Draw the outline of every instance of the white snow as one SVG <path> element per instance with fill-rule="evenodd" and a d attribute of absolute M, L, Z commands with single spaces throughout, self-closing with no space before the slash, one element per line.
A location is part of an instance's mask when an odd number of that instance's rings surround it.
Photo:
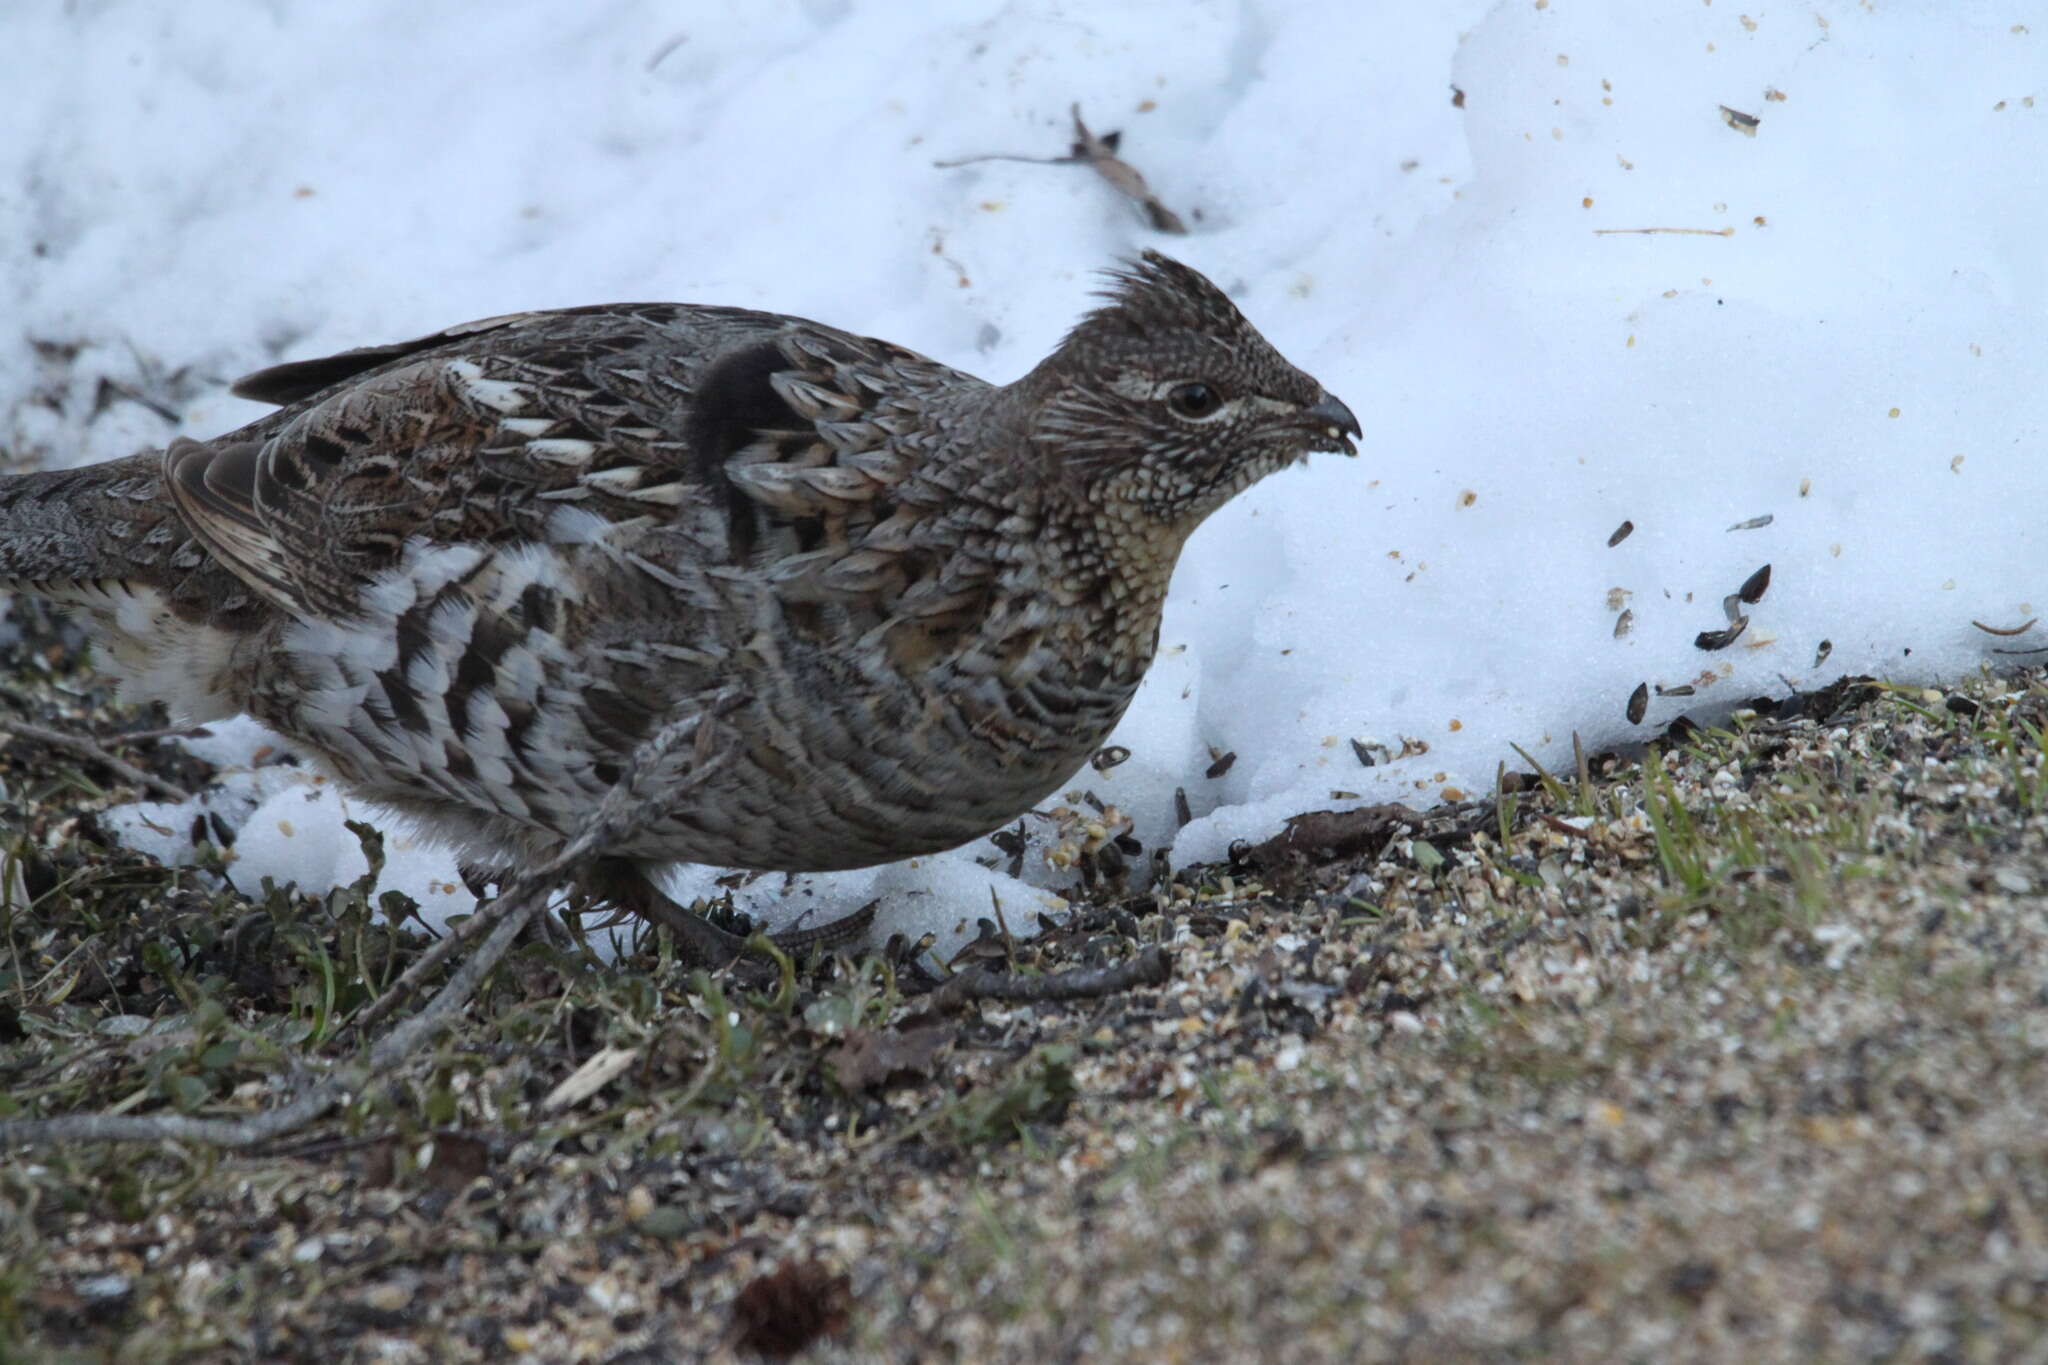
<path fill-rule="evenodd" d="M 1172 790 L 1184 786 L 1199 818 L 1178 836 L 1175 859 L 1210 858 L 1305 808 L 1486 790 L 1512 742 L 1556 763 L 1576 731 L 1594 749 L 1852 671 L 1937 681 L 2030 645 L 1973 627 L 2019 625 L 2040 601 L 2048 327 L 2048 16 L 2035 1 L 1582 4 L 1304 0 L 1018 3 L 499 6 L 294 0 L 98 1 L 0 11 L 0 49 L 15 55 L 0 95 L 0 447 L 65 464 L 228 429 L 258 414 L 223 388 L 242 371 L 521 308 L 647 297 L 774 307 L 888 337 L 1001 381 L 1035 364 L 1088 303 L 1093 271 L 1148 245 L 1182 256 L 1226 285 L 1265 333 L 1362 416 L 1362 456 L 1279 476 L 1228 506 L 1191 544 L 1175 583 L 1160 662 L 1117 738 L 1133 760 L 1080 782 L 1133 815 L 1147 843 L 1172 835 Z M 886 928 L 946 928 L 1043 895 L 973 865 L 988 844 L 876 873 L 753 883 L 741 904 L 779 916 L 885 898 Z M 337 829 L 344 801 L 273 792 L 237 847 L 236 878 L 347 879 L 346 838 L 273 839 L 256 826 Z M 1064 153 L 1075 100 L 1194 231 L 1162 239 L 1087 169 L 999 162 L 939 171 L 935 158 Z M 1722 599 L 1766 562 L 1773 581 L 1738 643 L 1707 654 L 1693 640 L 1724 625 Z M 1697 688 L 1629 725 L 1624 702 L 1640 682 Z M 1351 739 L 1428 751 L 1366 769 Z M 1720 105 L 1760 119 L 1751 137 L 1730 126 Z M 1211 781 L 1211 748 L 1238 756 Z M 448 871 L 413 869 L 415 894 Z"/>

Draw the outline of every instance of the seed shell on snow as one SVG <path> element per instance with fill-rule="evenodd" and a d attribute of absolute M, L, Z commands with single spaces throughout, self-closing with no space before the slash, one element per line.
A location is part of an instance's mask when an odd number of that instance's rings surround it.
<path fill-rule="evenodd" d="M 1748 617 L 1739 616 L 1726 630 L 1703 632 L 1696 636 L 1695 643 L 1696 647 L 1704 651 L 1718 651 L 1732 645 L 1746 630 L 1748 623 Z"/>
<path fill-rule="evenodd" d="M 1771 582 L 1771 565 L 1767 563 L 1750 575 L 1741 586 L 1737 595 L 1742 603 L 1754 605 L 1762 599 Z"/>

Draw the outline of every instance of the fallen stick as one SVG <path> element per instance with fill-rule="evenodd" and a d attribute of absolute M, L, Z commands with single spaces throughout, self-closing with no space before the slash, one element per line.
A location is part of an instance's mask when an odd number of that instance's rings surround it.
<path fill-rule="evenodd" d="M 115 755 L 98 743 L 86 737 L 12 718 L 0 718 L 0 728 L 47 747 L 69 753 L 106 767 L 124 779 L 142 787 L 171 802 L 184 802 L 192 795 L 174 784 L 162 779 Z"/>

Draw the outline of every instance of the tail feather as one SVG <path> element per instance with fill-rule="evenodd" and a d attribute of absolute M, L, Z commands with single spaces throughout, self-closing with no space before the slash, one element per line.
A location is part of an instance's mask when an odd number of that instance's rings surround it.
<path fill-rule="evenodd" d="M 103 651 L 102 664 L 118 681 L 125 701 L 163 701 L 176 716 L 195 721 L 219 718 L 246 709 L 247 651 L 268 610 L 191 535 L 162 489 L 159 456 L 145 454 L 87 467 L 0 477 L 0 588 L 28 592 L 76 608 Z"/>
<path fill-rule="evenodd" d="M 110 588 L 154 591 L 178 614 L 190 620 L 237 627 L 262 605 L 232 574 L 219 564 L 181 521 L 162 484 L 160 455 L 148 452 L 123 459 L 70 469 L 0 476 L 0 589 L 24 590 L 62 602 L 97 601 Z"/>
<path fill-rule="evenodd" d="M 162 494 L 156 456 L 146 454 L 79 468 L 0 477 L 0 586 L 43 591 L 62 598 L 64 586 L 135 580 L 154 586 L 168 586 L 169 555 L 164 542 L 181 536 L 154 534 L 172 514 Z"/>

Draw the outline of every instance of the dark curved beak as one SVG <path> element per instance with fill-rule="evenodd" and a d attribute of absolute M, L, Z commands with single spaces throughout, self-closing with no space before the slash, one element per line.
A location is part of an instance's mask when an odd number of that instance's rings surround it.
<path fill-rule="evenodd" d="M 1317 446 L 1321 449 L 1340 451 L 1348 456 L 1355 456 L 1357 452 L 1351 438 L 1362 437 L 1362 429 L 1357 419 L 1348 406 L 1334 396 L 1325 392 L 1320 402 L 1306 410 L 1305 418 L 1314 424 L 1318 435 L 1329 443 Z"/>

